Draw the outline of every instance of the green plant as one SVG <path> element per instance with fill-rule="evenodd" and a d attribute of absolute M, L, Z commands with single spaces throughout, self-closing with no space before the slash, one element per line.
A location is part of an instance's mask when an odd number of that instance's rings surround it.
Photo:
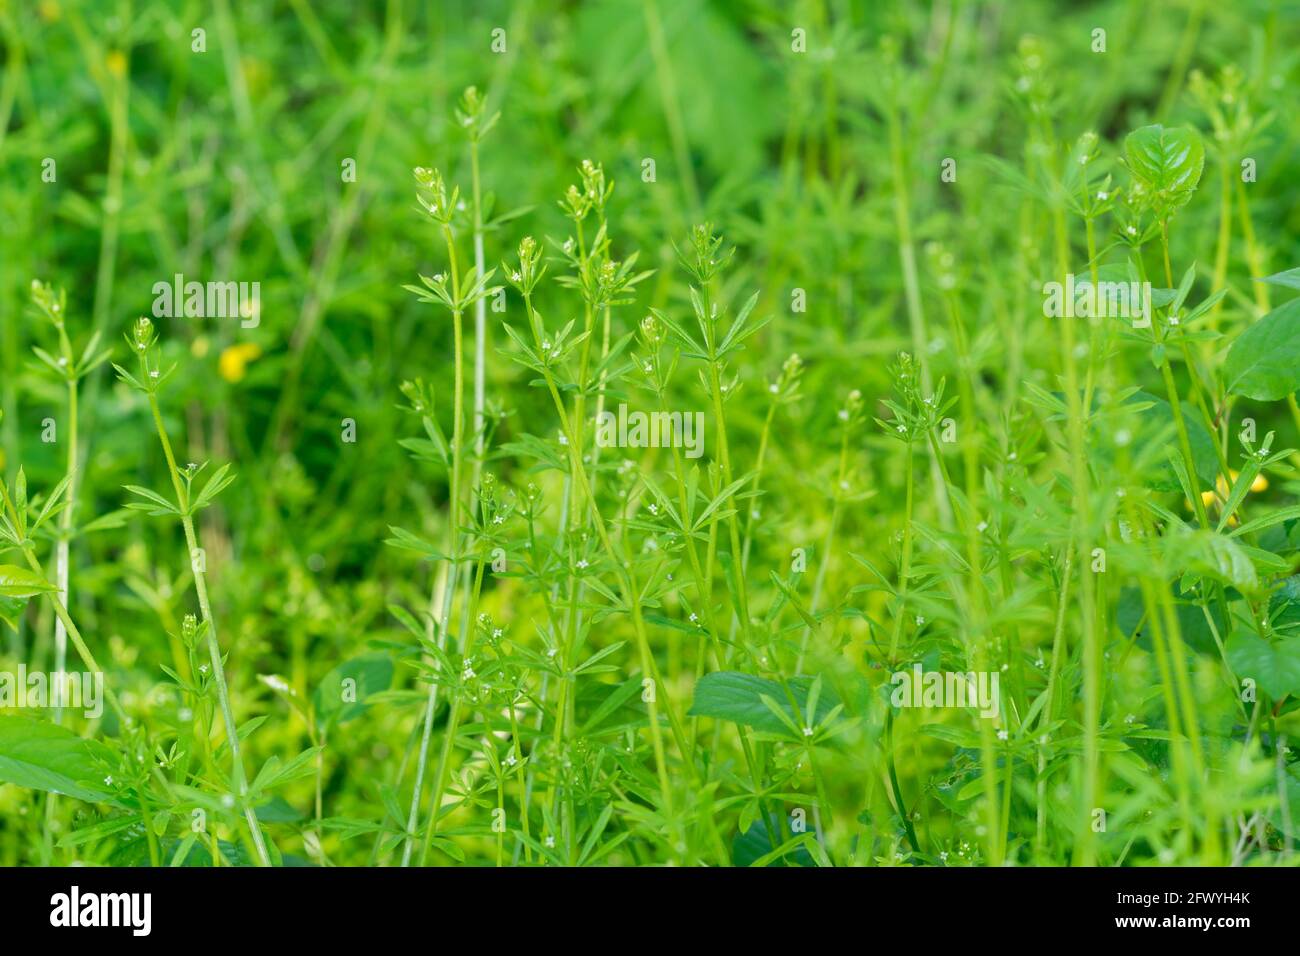
<path fill-rule="evenodd" d="M 174 4 L 136 0 L 117 11 L 68 2 L 0 16 L 0 453 L 0 863 L 147 865 L 1271 866 L 1295 864 L 1300 777 L 1294 745 L 1300 688 L 1300 358 L 1294 168 L 1295 25 L 1277 11 L 1192 4 L 1172 30 L 1146 30 L 1144 4 L 798 5 L 538 4 L 216 5 L 205 56 Z M 100 341 L 175 276 L 261 282 L 256 314 L 180 314 L 135 322 L 115 380 Z M 104 709 L 14 703 L 18 668 L 48 676 L 69 667 L 103 679 Z"/>

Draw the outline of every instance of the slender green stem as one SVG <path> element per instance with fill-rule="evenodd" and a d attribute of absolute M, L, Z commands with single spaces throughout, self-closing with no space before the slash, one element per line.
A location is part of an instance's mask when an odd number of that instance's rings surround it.
<path fill-rule="evenodd" d="M 435 619 L 441 623 L 440 632 L 436 636 L 442 647 L 446 648 L 452 596 L 455 588 L 455 567 L 460 545 L 460 477 L 463 443 L 464 391 L 463 332 L 463 312 L 458 306 L 452 312 L 453 324 L 454 405 L 447 543 L 448 560 L 431 593 L 426 636 L 430 640 L 434 640 Z M 438 686 L 436 682 L 430 684 L 423 720 L 423 729 L 401 866 L 409 865 L 417 830 L 419 806 L 427 763 L 432 726 L 437 704 Z M 449 259 L 453 301 L 459 303 L 461 289 L 453 234 L 449 226 L 444 226 L 443 235 Z M 431 809 L 432 818 L 436 819 L 438 808 L 435 804 Z"/>
<path fill-rule="evenodd" d="M 232 795 L 244 813 L 259 865 L 270 866 L 271 860 L 249 794 L 241 755 L 238 731 L 232 708 L 218 639 L 216 622 L 211 610 L 206 580 L 205 564 L 194 527 L 186 485 L 182 480 L 162 418 L 156 392 L 150 391 L 148 395 L 150 409 L 168 466 L 172 483 L 176 494 L 202 620 L 206 626 L 206 641 L 226 737 L 232 760 L 231 781 Z"/>

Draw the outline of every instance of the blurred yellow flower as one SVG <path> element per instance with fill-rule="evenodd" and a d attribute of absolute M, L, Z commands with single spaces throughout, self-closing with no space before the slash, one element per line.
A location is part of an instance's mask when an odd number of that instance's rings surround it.
<path fill-rule="evenodd" d="M 127 63 L 125 55 L 120 51 L 114 50 L 109 52 L 106 58 L 106 66 L 110 74 L 120 78 L 125 75 Z"/>
<path fill-rule="evenodd" d="M 240 343 L 227 347 L 221 354 L 218 361 L 219 371 L 222 377 L 229 382 L 234 383 L 241 381 L 245 376 L 248 363 L 258 358 L 262 353 L 260 347 L 252 343 Z"/>

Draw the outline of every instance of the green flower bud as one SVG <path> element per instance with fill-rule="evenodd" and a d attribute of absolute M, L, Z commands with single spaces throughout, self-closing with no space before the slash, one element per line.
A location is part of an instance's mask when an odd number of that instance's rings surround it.
<path fill-rule="evenodd" d="M 136 350 L 143 353 L 154 343 L 156 335 L 152 321 L 144 316 L 139 316 L 136 321 L 132 330 L 133 343 Z"/>

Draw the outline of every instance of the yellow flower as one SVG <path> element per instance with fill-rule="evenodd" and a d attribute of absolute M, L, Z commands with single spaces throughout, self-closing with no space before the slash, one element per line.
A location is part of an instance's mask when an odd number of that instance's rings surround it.
<path fill-rule="evenodd" d="M 106 59 L 106 66 L 110 74 L 117 77 L 121 77 L 125 75 L 127 63 L 125 55 L 121 51 L 113 50 L 108 53 Z"/>
<path fill-rule="evenodd" d="M 227 347 L 219 357 L 218 365 L 221 376 L 229 382 L 234 383 L 241 381 L 244 377 L 248 363 L 258 358 L 262 353 L 260 347 L 252 343 L 241 343 Z"/>

